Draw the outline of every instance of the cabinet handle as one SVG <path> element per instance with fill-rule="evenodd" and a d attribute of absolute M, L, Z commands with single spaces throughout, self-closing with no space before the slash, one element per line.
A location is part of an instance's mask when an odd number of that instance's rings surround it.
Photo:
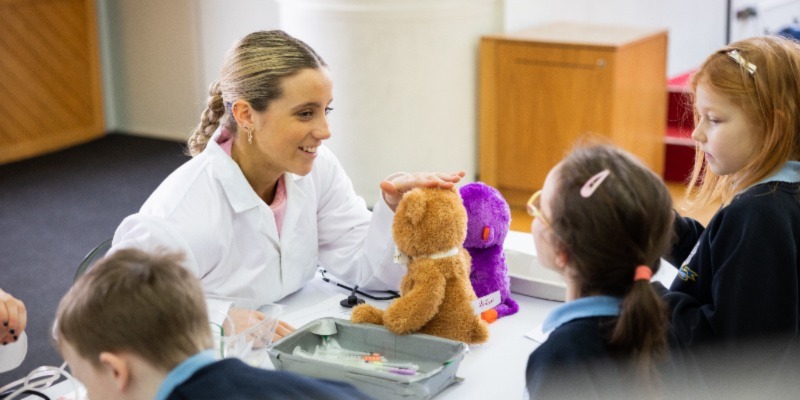
<path fill-rule="evenodd" d="M 515 59 L 515 63 L 525 65 L 531 65 L 547 67 L 560 68 L 587 69 L 587 70 L 598 69 L 603 69 L 606 65 L 606 60 L 603 58 L 598 58 L 594 64 L 588 63 L 560 62 L 519 58 Z"/>

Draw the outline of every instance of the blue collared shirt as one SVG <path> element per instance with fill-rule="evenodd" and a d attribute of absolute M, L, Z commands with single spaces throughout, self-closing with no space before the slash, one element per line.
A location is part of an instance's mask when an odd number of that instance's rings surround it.
<path fill-rule="evenodd" d="M 765 178 L 753 185 L 754 186 L 762 183 L 779 181 L 780 182 L 786 182 L 793 183 L 800 182 L 800 162 L 796 161 L 789 161 L 784 164 L 782 168 L 774 174 L 770 176 Z"/>
<path fill-rule="evenodd" d="M 214 350 L 207 350 L 196 354 L 188 358 L 169 372 L 160 386 L 155 396 L 154 400 L 164 400 L 171 394 L 174 389 L 186 381 L 198 370 L 216 361 Z"/>
<path fill-rule="evenodd" d="M 542 329 L 547 335 L 560 326 L 575 319 L 590 317 L 606 316 L 610 317 L 619 315 L 622 298 L 609 296 L 591 296 L 581 298 L 567 302 L 557 307 L 550 312 L 543 323 Z"/>

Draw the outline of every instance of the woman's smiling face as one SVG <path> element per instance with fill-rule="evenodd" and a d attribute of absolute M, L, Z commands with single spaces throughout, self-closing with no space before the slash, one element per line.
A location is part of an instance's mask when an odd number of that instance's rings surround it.
<path fill-rule="evenodd" d="M 299 175 L 307 175 L 311 170 L 319 147 L 323 141 L 331 137 L 327 116 L 332 99 L 332 82 L 327 68 L 312 69 L 307 67 L 294 75 L 284 78 L 281 82 L 282 96 L 270 102 L 265 112 L 254 113 L 254 132 L 253 145 L 258 147 L 259 152 L 269 170 L 277 175 L 287 172 Z"/>

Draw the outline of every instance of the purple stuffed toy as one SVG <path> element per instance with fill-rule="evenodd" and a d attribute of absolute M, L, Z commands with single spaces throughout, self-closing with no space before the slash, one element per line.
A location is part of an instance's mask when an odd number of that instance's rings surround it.
<path fill-rule="evenodd" d="M 463 245 L 469 253 L 472 259 L 472 267 L 470 275 L 470 280 L 476 295 L 480 298 L 496 291 L 500 291 L 500 303 L 492 309 L 485 311 L 481 314 L 482 319 L 490 323 L 499 318 L 516 313 L 519 305 L 510 296 L 508 271 L 503 250 L 503 244 L 510 226 L 510 207 L 497 189 L 480 182 L 465 184 L 460 189 L 462 200 L 467 211 L 468 223 L 467 236 Z"/>

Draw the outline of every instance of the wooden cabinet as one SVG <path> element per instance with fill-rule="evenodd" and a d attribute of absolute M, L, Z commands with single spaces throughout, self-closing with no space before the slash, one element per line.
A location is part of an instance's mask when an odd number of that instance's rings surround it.
<path fill-rule="evenodd" d="M 3 117 L 0 127 L 0 164 L 56 150 L 87 141 L 100 136 L 104 133 L 101 80 L 95 7 L 95 0 L 0 0 L 0 113 Z"/>
<path fill-rule="evenodd" d="M 627 27 L 614 27 L 568 23 L 553 23 L 514 33 L 482 37 L 480 47 L 479 169 L 480 180 L 499 189 L 512 206 L 522 206 L 532 193 L 541 188 L 548 171 L 561 160 L 579 138 L 589 135 L 601 136 L 638 156 L 647 166 L 660 175 L 663 169 L 666 102 L 666 67 L 667 33 L 663 30 Z"/>

